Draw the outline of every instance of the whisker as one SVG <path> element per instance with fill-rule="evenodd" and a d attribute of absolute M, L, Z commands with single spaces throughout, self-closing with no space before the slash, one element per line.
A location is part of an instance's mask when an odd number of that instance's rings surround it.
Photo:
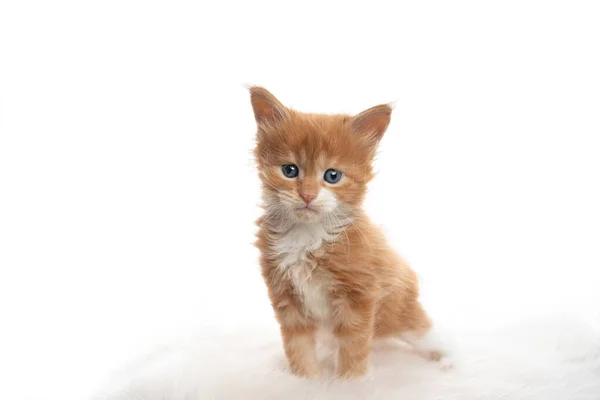
<path fill-rule="evenodd" d="M 347 257 L 349 262 L 350 250 L 350 244 L 349 237 L 346 230 L 344 225 L 342 223 L 338 217 L 335 213 L 336 212 L 332 212 L 331 214 L 338 222 L 339 226 L 346 237 L 347 241 Z"/>

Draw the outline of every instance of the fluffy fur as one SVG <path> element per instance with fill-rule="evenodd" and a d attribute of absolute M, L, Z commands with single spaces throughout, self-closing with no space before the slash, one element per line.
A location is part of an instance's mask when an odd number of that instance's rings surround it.
<path fill-rule="evenodd" d="M 392 110 L 389 105 L 375 106 L 355 116 L 302 113 L 283 106 L 273 95 L 263 88 L 251 87 L 251 100 L 258 129 L 255 155 L 262 184 L 264 215 L 257 221 L 259 228 L 257 246 L 261 252 L 260 264 L 271 302 L 280 326 L 285 351 L 291 371 L 298 376 L 315 377 L 322 372 L 315 353 L 317 332 L 321 327 L 332 332 L 338 342 L 337 369 L 340 377 L 358 377 L 367 373 L 372 342 L 376 338 L 395 336 L 406 340 L 432 358 L 440 358 L 440 349 L 431 346 L 431 338 L 427 337 L 432 324 L 418 300 L 418 283 L 416 275 L 402 259 L 390 248 L 381 232 L 368 219 L 361 207 L 368 183 L 373 177 L 372 161 L 379 143 L 389 124 Z M 324 174 L 330 167 L 344 174 L 340 181 L 332 184 L 324 180 Z M 299 175 L 291 178 L 284 175 L 282 166 L 290 164 L 297 166 Z"/>

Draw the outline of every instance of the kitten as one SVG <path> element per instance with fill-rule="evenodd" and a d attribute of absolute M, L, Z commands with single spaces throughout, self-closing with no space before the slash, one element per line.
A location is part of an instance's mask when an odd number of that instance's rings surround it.
<path fill-rule="evenodd" d="M 316 333 L 319 328 L 326 327 L 332 331 L 339 344 L 337 365 L 339 377 L 359 377 L 367 372 L 370 351 L 374 338 L 395 337 L 403 339 L 434 359 L 441 356 L 441 351 L 433 346 L 429 333 L 432 324 L 418 300 L 418 283 L 416 275 L 402 259 L 390 248 L 380 230 L 371 223 L 361 207 L 366 191 L 366 186 L 373 176 L 372 163 L 378 144 L 389 124 L 392 110 L 389 105 L 378 105 L 355 116 L 302 113 L 283 106 L 270 92 L 260 87 L 250 87 L 251 101 L 257 125 L 257 143 L 255 155 L 262 184 L 264 214 L 257 222 L 259 229 L 256 245 L 261 251 L 260 264 L 270 299 L 280 326 L 285 352 L 291 371 L 298 376 L 315 377 L 321 373 L 316 354 Z"/>

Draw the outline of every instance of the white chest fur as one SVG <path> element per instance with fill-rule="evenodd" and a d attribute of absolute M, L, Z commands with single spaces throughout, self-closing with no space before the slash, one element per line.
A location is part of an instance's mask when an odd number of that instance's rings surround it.
<path fill-rule="evenodd" d="M 275 248 L 280 260 L 279 267 L 288 277 L 302 301 L 305 312 L 318 319 L 326 319 L 330 313 L 329 286 L 329 280 L 324 272 L 315 270 L 316 265 L 308 259 L 309 253 L 316 251 L 327 241 L 335 240 L 335 235 L 329 234 L 321 224 L 299 223 L 275 241 Z"/>

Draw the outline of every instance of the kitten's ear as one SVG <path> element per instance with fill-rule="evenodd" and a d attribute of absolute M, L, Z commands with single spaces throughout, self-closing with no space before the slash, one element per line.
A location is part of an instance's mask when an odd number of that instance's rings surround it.
<path fill-rule="evenodd" d="M 284 119 L 288 113 L 287 108 L 280 103 L 275 96 L 274 96 L 268 91 L 261 87 L 255 86 L 249 88 L 250 91 L 251 101 L 256 121 L 259 125 L 265 123 L 265 122 L 271 124 L 278 122 Z"/>
<path fill-rule="evenodd" d="M 391 106 L 387 104 L 383 104 L 368 109 L 355 116 L 351 120 L 351 128 L 358 134 L 364 136 L 376 142 L 379 142 L 383 136 L 390 122 L 392 110 Z"/>

